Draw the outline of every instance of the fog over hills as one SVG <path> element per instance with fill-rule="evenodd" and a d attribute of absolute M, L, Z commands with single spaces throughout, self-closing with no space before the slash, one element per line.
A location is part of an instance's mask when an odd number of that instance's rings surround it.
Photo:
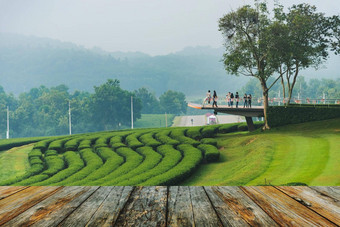
<path fill-rule="evenodd" d="M 139 52 L 107 52 L 98 48 L 89 49 L 70 43 L 51 39 L 0 33 L 0 84 L 6 92 L 17 94 L 42 85 L 50 87 L 65 83 L 71 90 L 93 91 L 93 86 L 103 84 L 108 78 L 120 80 L 122 88 L 132 90 L 145 87 L 159 95 L 169 89 L 183 92 L 188 96 L 204 95 L 208 89 L 224 94 L 228 91 L 235 91 L 240 89 L 250 78 L 227 75 L 221 61 L 223 53 L 223 48 L 199 47 L 188 47 L 178 52 L 160 56 L 152 56 Z M 307 79 L 309 74 L 314 78 L 320 76 L 324 78 L 340 78 L 337 68 L 339 56 L 333 56 L 328 62 L 327 69 L 305 71 L 303 74 Z"/>

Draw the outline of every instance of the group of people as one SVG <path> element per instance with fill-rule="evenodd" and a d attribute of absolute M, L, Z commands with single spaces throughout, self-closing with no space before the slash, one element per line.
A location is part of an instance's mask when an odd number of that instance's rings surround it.
<path fill-rule="evenodd" d="M 235 93 L 235 97 L 233 93 L 229 92 L 228 93 L 226 96 L 226 101 L 228 105 L 228 107 L 233 107 L 234 102 L 234 100 L 236 104 L 236 108 L 238 108 L 239 103 L 240 99 L 238 92 Z M 210 104 L 212 100 L 212 107 L 217 107 L 217 102 L 218 98 L 217 94 L 215 90 L 213 92 L 213 96 L 211 96 L 211 94 L 210 90 L 208 90 L 207 95 L 203 103 L 203 107 L 206 103 Z M 244 104 L 243 108 L 247 107 L 251 108 L 252 98 L 251 94 L 244 94 L 243 98 Z"/>

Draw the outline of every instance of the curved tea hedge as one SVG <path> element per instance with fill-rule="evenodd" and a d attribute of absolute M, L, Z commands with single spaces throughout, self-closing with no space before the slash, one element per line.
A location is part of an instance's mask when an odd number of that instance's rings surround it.
<path fill-rule="evenodd" d="M 184 128 L 171 128 L 116 131 L 50 138 L 37 142 L 27 156 L 31 167 L 24 175 L 1 182 L 0 185 L 176 185 L 188 177 L 201 163 L 218 161 L 219 157 L 217 141 L 213 137 L 218 133 L 233 132 L 239 130 L 244 130 L 244 124 L 231 124 L 227 125 L 220 125 Z"/>

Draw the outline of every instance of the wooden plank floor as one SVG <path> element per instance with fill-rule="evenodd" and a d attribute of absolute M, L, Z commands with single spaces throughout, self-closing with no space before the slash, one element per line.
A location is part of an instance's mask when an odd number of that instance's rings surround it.
<path fill-rule="evenodd" d="M 0 187 L 0 226 L 283 226 L 340 226 L 340 187 L 277 187 L 267 186 L 245 187 L 199 187 L 177 186 L 165 187 L 161 186 L 151 187 L 87 187 L 83 186 L 67 187 L 41 187 Z"/>

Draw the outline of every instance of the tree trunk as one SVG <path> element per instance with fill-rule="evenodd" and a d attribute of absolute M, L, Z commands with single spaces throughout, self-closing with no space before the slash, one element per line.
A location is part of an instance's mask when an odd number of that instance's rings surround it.
<path fill-rule="evenodd" d="M 263 98 L 264 114 L 264 123 L 263 130 L 269 130 L 270 128 L 268 124 L 267 117 L 267 110 L 269 105 L 267 104 L 269 104 L 268 97 L 268 89 L 266 83 L 267 82 L 263 79 L 260 79 L 261 85 L 263 92 Z"/>
<path fill-rule="evenodd" d="M 282 74 L 281 75 L 281 81 L 283 92 L 283 101 L 285 98 L 286 93 L 285 95 L 285 89 L 284 80 Z"/>

